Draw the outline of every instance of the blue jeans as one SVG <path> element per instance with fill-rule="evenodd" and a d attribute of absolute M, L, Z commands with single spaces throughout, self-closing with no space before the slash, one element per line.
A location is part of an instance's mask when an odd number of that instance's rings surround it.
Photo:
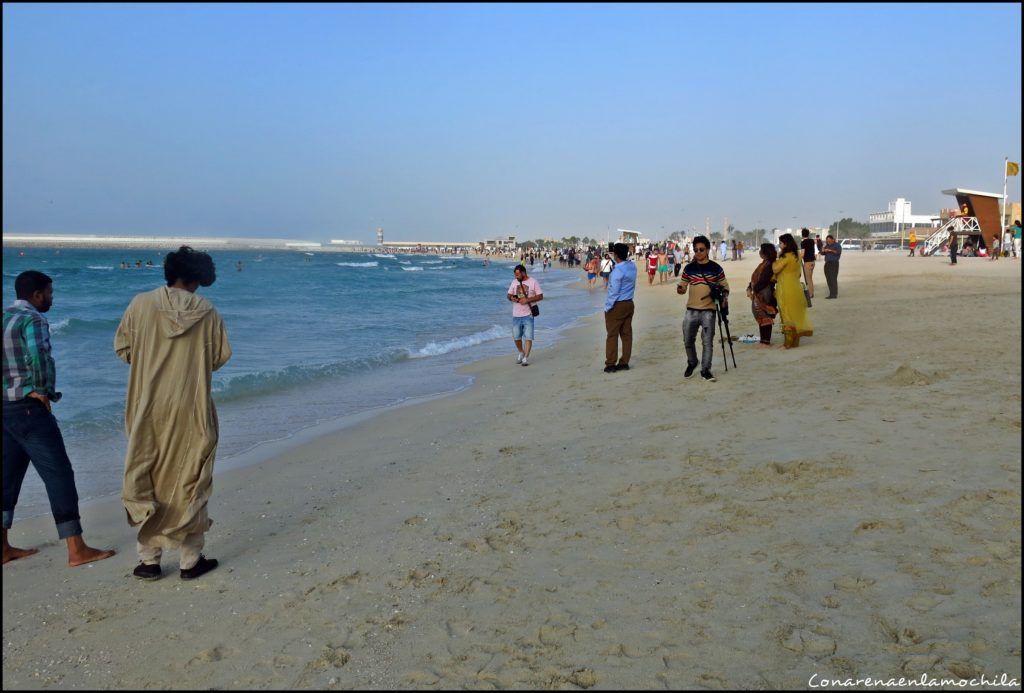
<path fill-rule="evenodd" d="M 30 397 L 14 402 L 3 401 L 3 451 L 2 474 L 3 482 L 2 519 L 3 529 L 12 527 L 14 510 L 30 460 L 44 482 L 59 538 L 63 539 L 82 534 L 77 493 L 73 472 L 56 419 L 41 402 Z"/>
<path fill-rule="evenodd" d="M 698 328 L 703 328 L 702 337 L 703 348 L 701 362 L 701 371 L 711 371 L 717 310 L 703 310 L 687 309 L 683 319 L 682 328 L 684 336 L 684 345 L 687 357 L 687 366 L 695 366 L 698 362 L 696 353 L 695 342 Z"/>
<path fill-rule="evenodd" d="M 531 315 L 522 317 L 513 317 L 513 339 L 517 341 L 523 340 L 534 341 L 534 317 Z"/>

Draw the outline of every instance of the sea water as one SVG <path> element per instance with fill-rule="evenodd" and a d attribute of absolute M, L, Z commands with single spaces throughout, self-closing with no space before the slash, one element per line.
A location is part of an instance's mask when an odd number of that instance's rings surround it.
<path fill-rule="evenodd" d="M 220 422 L 218 462 L 239 459 L 262 443 L 289 438 L 304 429 L 365 412 L 392 407 L 411 399 L 458 391 L 469 385 L 472 379 L 455 371 L 470 361 L 506 353 L 515 369 L 510 306 L 506 296 L 516 262 L 443 256 L 322 252 L 210 250 L 217 267 L 217 282 L 198 291 L 213 303 L 225 322 L 233 352 L 231 360 L 213 375 L 213 394 Z M 124 405 L 129 368 L 113 354 L 114 332 L 132 296 L 165 284 L 161 262 L 167 250 L 3 248 L 3 306 L 15 301 L 14 278 L 27 268 L 42 271 L 54 280 L 54 304 L 47 314 L 61 400 L 53 406 L 74 468 L 79 495 L 84 500 L 120 493 L 125 446 Z M 579 318 L 600 310 L 605 291 L 582 288 L 579 271 L 552 268 L 544 272 L 539 261 L 529 272 L 541 285 L 545 296 L 537 322 L 536 347 L 548 346 Z M 48 513 L 48 503 L 37 473 L 28 472 L 16 511 L 17 518 Z M 580 364 L 543 364 L 543 355 L 535 354 L 534 363 L 557 377 L 576 370 Z"/>

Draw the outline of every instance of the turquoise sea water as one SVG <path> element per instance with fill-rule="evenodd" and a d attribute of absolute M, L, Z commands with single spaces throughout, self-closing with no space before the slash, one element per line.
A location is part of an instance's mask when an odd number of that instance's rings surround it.
<path fill-rule="evenodd" d="M 342 253 L 210 251 L 219 271 L 216 284 L 199 292 L 213 302 L 225 321 L 234 356 L 214 377 L 214 395 L 220 419 L 219 461 L 241 454 L 262 442 L 282 439 L 310 426 L 410 399 L 463 389 L 471 380 L 454 372 L 462 364 L 489 356 L 515 353 L 511 340 L 511 308 L 505 297 L 515 262 L 493 261 L 485 268 L 481 260 L 431 255 L 380 256 Z M 123 411 L 128 369 L 113 353 L 113 334 L 132 296 L 164 284 L 161 260 L 169 249 L 96 250 L 4 247 L 3 305 L 14 301 L 13 279 L 25 269 L 39 269 L 54 279 L 54 304 L 48 314 L 62 400 L 54 406 L 74 468 L 80 497 L 84 500 L 120 492 L 124 450 Z M 537 326 L 537 347 L 548 345 L 579 317 L 599 311 L 605 293 L 578 287 L 579 272 L 554 268 L 542 273 L 539 262 L 530 273 L 541 283 L 545 296 Z M 16 512 L 16 518 L 48 513 L 45 491 L 35 471 L 29 471 Z M 122 259 L 130 263 L 132 269 L 119 269 Z"/>

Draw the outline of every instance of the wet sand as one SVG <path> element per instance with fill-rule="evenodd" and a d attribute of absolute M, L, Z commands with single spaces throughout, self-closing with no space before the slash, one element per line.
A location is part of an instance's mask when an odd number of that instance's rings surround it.
<path fill-rule="evenodd" d="M 178 580 L 176 551 L 164 556 L 164 578 L 150 584 L 133 579 L 134 538 L 116 501 L 83 509 L 87 541 L 120 550 L 113 559 L 70 570 L 49 517 L 16 522 L 11 541 L 41 552 L 3 567 L 3 686 L 15 688 L 806 688 L 810 678 L 929 676 L 939 678 L 1021 676 L 1021 400 L 1021 263 L 964 258 L 956 268 L 937 258 L 905 258 L 899 253 L 847 253 L 840 270 L 840 300 L 827 302 L 822 268 L 816 268 L 815 335 L 791 351 L 734 344 L 738 367 L 726 373 L 716 344 L 715 383 L 684 379 L 680 323 L 684 301 L 670 285 L 638 285 L 632 370 L 603 374 L 603 322 L 596 315 L 551 349 L 539 344 L 527 369 L 514 364 L 514 353 L 468 366 L 477 382 L 466 392 L 389 412 L 302 445 L 258 465 L 216 476 L 207 551 L 222 567 L 192 583 Z M 757 261 L 749 258 L 723 264 L 734 289 L 732 335 L 757 332 L 742 292 Z"/>

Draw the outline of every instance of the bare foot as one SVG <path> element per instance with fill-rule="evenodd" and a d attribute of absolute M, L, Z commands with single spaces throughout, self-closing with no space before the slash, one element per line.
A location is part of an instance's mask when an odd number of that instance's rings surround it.
<path fill-rule="evenodd" d="M 68 566 L 73 567 L 105 559 L 115 555 L 116 551 L 112 549 L 108 550 L 102 550 L 96 549 L 86 546 L 83 551 L 78 551 L 73 554 L 69 551 Z"/>
<path fill-rule="evenodd" d="M 67 538 L 68 558 L 68 565 L 72 567 L 105 559 L 117 554 L 115 550 L 102 550 L 93 548 L 87 545 L 79 534 Z"/>
<path fill-rule="evenodd" d="M 2 563 L 5 564 L 8 562 L 29 556 L 37 553 L 39 549 L 22 549 L 11 546 L 7 546 L 3 547 L 2 558 Z"/>

